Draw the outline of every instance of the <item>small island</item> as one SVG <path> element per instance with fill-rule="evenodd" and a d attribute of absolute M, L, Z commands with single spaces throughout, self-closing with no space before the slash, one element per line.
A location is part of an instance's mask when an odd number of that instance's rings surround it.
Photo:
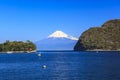
<path fill-rule="evenodd" d="M 100 27 L 93 27 L 84 32 L 83 33 L 80 37 L 77 43 L 74 48 L 75 51 L 82 51 L 91 50 L 96 51 L 98 50 L 102 51 L 100 50 L 105 51 L 112 51 L 110 50 L 116 51 L 120 51 L 120 19 L 116 19 L 114 20 L 110 20 L 106 22 Z"/>
<path fill-rule="evenodd" d="M 26 42 L 20 41 L 11 41 L 7 40 L 6 42 L 0 44 L 0 52 L 5 52 L 9 53 L 10 52 L 14 53 L 21 52 L 35 52 L 36 50 L 36 45 L 32 42 L 28 40 Z"/>

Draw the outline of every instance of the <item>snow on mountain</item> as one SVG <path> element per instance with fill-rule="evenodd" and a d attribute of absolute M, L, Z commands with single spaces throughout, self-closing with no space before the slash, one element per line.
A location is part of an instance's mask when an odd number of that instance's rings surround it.
<path fill-rule="evenodd" d="M 61 31 L 55 31 L 55 32 L 51 34 L 46 38 L 36 42 L 37 48 L 39 50 L 73 50 L 73 48 L 76 43 L 78 39 L 78 38 L 73 37 L 68 35 L 65 33 Z"/>
<path fill-rule="evenodd" d="M 55 31 L 55 32 L 48 36 L 48 38 L 67 38 L 73 40 L 77 40 L 79 39 L 68 35 L 65 33 L 61 31 Z"/>
<path fill-rule="evenodd" d="M 67 34 L 61 31 L 55 31 L 55 32 L 48 36 L 49 37 L 60 38 L 60 37 L 63 38 L 67 38 L 69 36 Z"/>

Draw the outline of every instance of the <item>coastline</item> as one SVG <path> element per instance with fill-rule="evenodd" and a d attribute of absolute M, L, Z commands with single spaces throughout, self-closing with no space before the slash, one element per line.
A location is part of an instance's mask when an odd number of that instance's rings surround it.
<path fill-rule="evenodd" d="M 87 51 L 120 51 L 120 49 L 116 50 L 109 50 L 105 49 L 107 50 L 101 49 L 96 49 L 92 50 L 84 50 Z"/>
<path fill-rule="evenodd" d="M 14 53 L 32 53 L 37 51 L 35 50 L 33 51 L 10 51 L 0 52 L 1 53 L 11 54 Z"/>
<path fill-rule="evenodd" d="M 73 50 L 75 51 L 79 51 L 77 52 L 82 51 L 120 51 L 120 49 L 115 50 L 105 49 L 88 49 L 84 50 Z"/>

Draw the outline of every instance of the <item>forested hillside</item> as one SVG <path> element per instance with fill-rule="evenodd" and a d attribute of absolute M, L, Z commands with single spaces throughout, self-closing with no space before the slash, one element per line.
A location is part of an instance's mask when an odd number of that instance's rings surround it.
<path fill-rule="evenodd" d="M 32 51 L 36 50 L 36 45 L 32 42 L 28 40 L 26 42 L 20 41 L 11 41 L 7 40 L 6 42 L 0 44 L 0 52 L 14 51 Z"/>
<path fill-rule="evenodd" d="M 80 37 L 77 43 L 74 48 L 74 50 L 94 50 L 98 49 L 103 50 L 120 50 L 120 19 L 116 19 L 114 20 L 110 20 L 106 22 L 100 27 L 93 27 L 84 32 L 83 33 Z"/>

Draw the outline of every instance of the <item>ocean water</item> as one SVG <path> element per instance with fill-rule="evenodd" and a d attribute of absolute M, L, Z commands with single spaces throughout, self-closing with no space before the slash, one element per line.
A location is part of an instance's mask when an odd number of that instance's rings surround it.
<path fill-rule="evenodd" d="M 28 54 L 30 53 L 23 53 L 11 54 L 7 54 L 1 53 L 0 56 L 0 80 L 120 80 L 120 52 L 112 52 L 108 51 L 96 52 L 83 52 L 65 51 L 44 51 L 40 53 L 42 53 L 42 56 L 38 56 L 38 54 L 39 52 Z M 43 65 L 46 65 L 46 68 L 43 68 Z"/>

